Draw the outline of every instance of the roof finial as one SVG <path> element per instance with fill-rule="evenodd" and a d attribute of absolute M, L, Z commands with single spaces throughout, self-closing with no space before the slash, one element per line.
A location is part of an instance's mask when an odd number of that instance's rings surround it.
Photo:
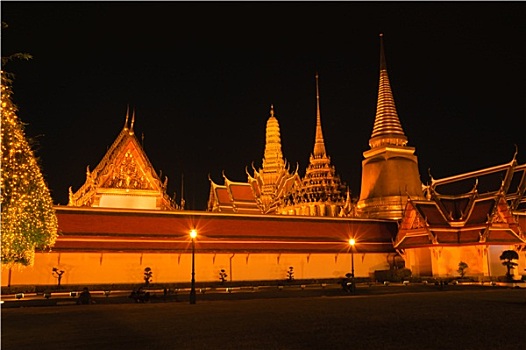
<path fill-rule="evenodd" d="M 133 110 L 131 123 L 130 127 L 130 131 L 133 132 L 133 130 L 135 119 L 135 107 Z"/>
<path fill-rule="evenodd" d="M 316 123 L 315 142 L 313 154 L 316 157 L 324 157 L 326 154 L 323 136 L 321 124 L 321 114 L 320 110 L 319 91 L 319 82 L 318 84 L 319 76 L 317 71 L 315 76 L 316 80 L 316 102 L 317 106 L 316 117 Z"/>
<path fill-rule="evenodd" d="M 129 103 L 127 106 L 127 110 L 126 114 L 125 121 L 124 129 L 126 130 L 128 127 L 129 111 Z"/>
<path fill-rule="evenodd" d="M 379 38 L 380 36 L 380 70 L 385 70 L 386 68 L 386 62 L 384 48 L 383 37 L 383 33 L 380 33 Z"/>
<path fill-rule="evenodd" d="M 270 117 L 274 117 L 274 109 L 273 104 L 271 104 L 270 115 Z"/>
<path fill-rule="evenodd" d="M 319 76 L 317 71 L 315 76 L 316 80 L 316 93 L 317 111 L 317 118 L 320 119 L 320 114 L 319 97 L 319 89 L 318 80 Z"/>

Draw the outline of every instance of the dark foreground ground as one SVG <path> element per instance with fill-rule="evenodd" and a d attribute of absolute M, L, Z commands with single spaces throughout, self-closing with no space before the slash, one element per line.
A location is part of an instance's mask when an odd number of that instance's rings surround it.
<path fill-rule="evenodd" d="M 142 304 L 130 302 L 99 303 L 91 305 L 66 305 L 39 307 L 2 308 L 1 321 L 1 350 L 49 349 L 313 349 L 526 349 L 526 289 L 480 287 L 476 288 L 462 287 L 442 290 L 418 288 L 389 289 L 389 293 L 383 293 L 380 286 L 367 289 L 358 289 L 355 295 L 344 294 L 306 295 L 299 291 L 284 298 L 256 293 L 250 298 L 232 293 L 228 298 L 198 298 L 196 305 L 190 305 L 184 296 L 178 302 L 158 300 Z"/>

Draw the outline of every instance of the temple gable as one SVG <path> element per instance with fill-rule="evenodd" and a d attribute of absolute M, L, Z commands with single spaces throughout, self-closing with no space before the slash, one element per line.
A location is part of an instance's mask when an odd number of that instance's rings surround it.
<path fill-rule="evenodd" d="M 154 170 L 140 143 L 137 139 L 133 130 L 135 113 L 132 117 L 131 124 L 129 126 L 127 113 L 125 125 L 99 164 L 91 172 L 88 165 L 86 173 L 86 182 L 74 194 L 70 186 L 69 206 L 86 207 L 99 207 L 133 209 L 169 210 L 178 209 L 176 204 L 166 195 L 167 177 L 163 183 Z"/>

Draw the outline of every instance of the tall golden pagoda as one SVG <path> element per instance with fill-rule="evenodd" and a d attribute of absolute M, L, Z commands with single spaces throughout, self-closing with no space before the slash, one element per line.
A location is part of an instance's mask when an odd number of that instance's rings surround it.
<path fill-rule="evenodd" d="M 129 124 L 129 113 L 127 110 L 125 125 L 99 164 L 91 171 L 87 167 L 86 181 L 77 192 L 73 193 L 70 186 L 69 191 L 69 201 L 68 206 L 85 207 L 97 207 L 130 209 L 175 210 L 179 208 L 166 193 L 167 183 L 167 177 L 163 183 L 158 175 L 157 175 L 136 136 L 133 129 L 135 120 L 135 112 L 133 112 L 130 125 Z"/>
<path fill-rule="evenodd" d="M 296 187 L 294 192 L 283 201 L 279 210 L 279 214 L 290 215 L 329 216 L 349 216 L 352 211 L 352 204 L 350 198 L 350 194 L 348 190 L 346 195 L 346 188 L 336 173 L 335 167 L 331 163 L 330 158 L 326 152 L 321 123 L 319 88 L 319 77 L 316 73 L 316 127 L 314 149 L 310 156 L 310 161 L 300 187 Z"/>
<path fill-rule="evenodd" d="M 209 176 L 210 186 L 210 193 L 207 207 L 207 211 L 228 213 L 251 214 L 277 214 L 277 209 L 294 188 L 300 186 L 301 180 L 297 172 L 290 173 L 289 166 L 282 154 L 279 122 L 275 116 L 273 104 L 271 106 L 270 115 L 266 125 L 266 140 L 261 169 L 257 170 L 252 166 L 254 173 L 253 177 L 247 170 L 248 182 L 242 182 L 230 181 L 223 172 L 224 185 L 216 184 Z"/>
<path fill-rule="evenodd" d="M 252 176 L 247 172 L 249 185 L 251 185 L 258 205 L 263 213 L 275 213 L 278 207 L 289 194 L 294 186 L 299 186 L 300 180 L 297 170 L 293 173 L 290 173 L 290 167 L 284 158 L 281 147 L 281 141 L 279 123 L 274 114 L 274 108 L 271 104 L 270 115 L 266 125 L 266 141 L 264 153 L 264 157 L 262 161 L 262 168 L 257 170 L 252 166 L 255 174 Z"/>
<path fill-rule="evenodd" d="M 417 199 L 423 198 L 422 187 L 418 167 L 418 161 L 415 153 L 415 148 L 407 146 L 408 140 L 402 128 L 396 109 L 387 71 L 382 34 L 380 34 L 380 75 L 377 108 L 373 131 L 369 143 L 371 149 L 363 153 L 361 192 L 357 207 L 358 216 L 372 218 L 401 219 L 408 198 Z"/>

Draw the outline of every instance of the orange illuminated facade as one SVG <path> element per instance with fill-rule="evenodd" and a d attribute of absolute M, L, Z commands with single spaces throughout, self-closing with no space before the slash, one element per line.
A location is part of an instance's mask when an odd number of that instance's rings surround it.
<path fill-rule="evenodd" d="M 217 281 L 221 270 L 226 271 L 230 281 L 267 280 L 284 280 L 290 267 L 294 267 L 295 277 L 301 279 L 340 278 L 351 270 L 350 238 L 354 239 L 353 266 L 357 277 L 372 277 L 375 271 L 390 269 L 395 258 L 401 257 L 414 276 L 456 276 L 459 262 L 468 263 L 467 275 L 485 278 L 504 275 L 505 269 L 499 258 L 502 251 L 512 249 L 519 253 L 518 267 L 514 271 L 516 278 L 526 267 L 526 164 L 518 164 L 516 159 L 504 164 L 442 179 L 433 179 L 430 185 L 424 186 L 420 179 L 415 148 L 407 146 L 408 141 L 397 114 L 389 82 L 382 43 L 377 111 L 368 150 L 364 154 L 360 198 L 352 200 L 349 191 L 340 179 L 326 152 L 320 118 L 318 79 L 316 75 L 317 116 L 314 149 L 303 179 L 296 170 L 291 172 L 282 154 L 279 124 L 272 105 L 266 128 L 266 142 L 262 167 L 247 174 L 248 182 L 233 182 L 224 175 L 223 186 L 210 180 L 210 193 L 207 211 L 188 211 L 166 195 L 166 181 L 161 181 L 133 132 L 134 114 L 129 125 L 128 112 L 124 128 L 94 171 L 87 171 L 86 183 L 74 193 L 70 188 L 69 206 L 55 206 L 60 233 L 51 252 L 37 252 L 34 266 L 8 271 L 2 268 L 2 285 L 34 285 L 55 283 L 50 271 L 55 267 L 65 271 L 62 282 L 66 284 L 115 283 L 141 283 L 144 268 L 152 268 L 154 283 L 189 282 L 191 264 L 190 231 L 196 229 L 195 248 L 196 279 L 200 281 Z"/>

